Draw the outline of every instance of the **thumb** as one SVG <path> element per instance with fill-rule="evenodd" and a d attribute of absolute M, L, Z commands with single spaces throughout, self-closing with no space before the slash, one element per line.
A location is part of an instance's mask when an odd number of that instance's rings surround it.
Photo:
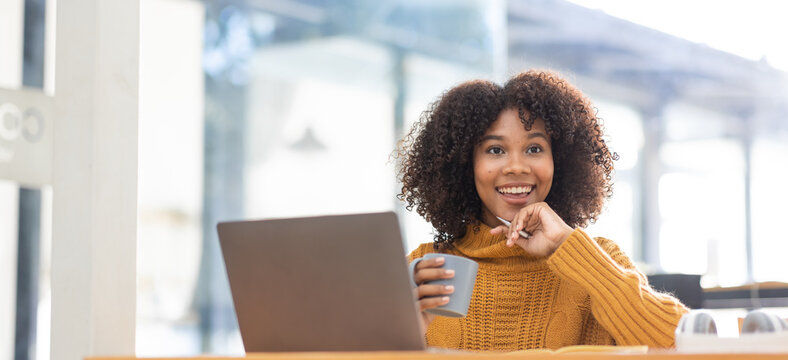
<path fill-rule="evenodd" d="M 500 226 L 490 229 L 490 234 L 495 235 L 504 234 L 508 229 L 508 227 L 501 225 Z"/>

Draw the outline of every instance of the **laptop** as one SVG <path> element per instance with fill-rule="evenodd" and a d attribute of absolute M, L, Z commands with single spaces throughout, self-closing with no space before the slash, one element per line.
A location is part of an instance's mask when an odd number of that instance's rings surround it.
<path fill-rule="evenodd" d="M 392 212 L 232 222 L 219 223 L 217 228 L 245 352 L 423 350 L 426 346 L 419 330 L 418 310 L 410 283 L 405 252 L 396 215 Z"/>

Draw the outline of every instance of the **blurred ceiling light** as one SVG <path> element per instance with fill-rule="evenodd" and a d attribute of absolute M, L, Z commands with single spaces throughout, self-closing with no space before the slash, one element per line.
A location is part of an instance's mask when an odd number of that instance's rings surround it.
<path fill-rule="evenodd" d="M 290 145 L 289 147 L 294 150 L 307 153 L 314 152 L 318 152 L 326 149 L 327 147 L 316 137 L 312 128 L 307 126 L 303 134 L 300 139 Z"/>

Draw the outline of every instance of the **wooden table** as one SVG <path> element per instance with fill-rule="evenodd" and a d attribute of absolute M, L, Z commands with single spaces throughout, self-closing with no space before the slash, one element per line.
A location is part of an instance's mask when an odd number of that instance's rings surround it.
<path fill-rule="evenodd" d="M 788 307 L 788 283 L 780 282 L 760 282 L 734 287 L 725 287 L 709 288 L 703 289 L 703 308 L 710 309 L 741 308 L 784 307 Z"/>
<path fill-rule="evenodd" d="M 732 360 L 737 359 L 765 360 L 788 359 L 788 353 L 782 354 L 679 354 L 667 351 L 657 351 L 646 354 L 616 354 L 603 352 L 587 353 L 572 353 L 558 354 L 543 352 L 482 353 L 454 352 L 450 353 L 424 352 L 325 352 L 303 353 L 257 353 L 249 354 L 244 357 L 225 357 L 219 356 L 199 357 L 161 358 L 111 357 L 91 357 L 86 360 L 230 360 L 249 359 L 256 360 L 261 359 L 284 360 L 326 360 L 330 359 L 347 360 L 359 360 L 363 359 L 378 360 L 475 360 L 494 359 L 515 359 L 534 360 L 564 358 L 571 358 L 571 360 L 605 360 L 609 359 L 622 360 L 634 359 L 641 360 Z"/>

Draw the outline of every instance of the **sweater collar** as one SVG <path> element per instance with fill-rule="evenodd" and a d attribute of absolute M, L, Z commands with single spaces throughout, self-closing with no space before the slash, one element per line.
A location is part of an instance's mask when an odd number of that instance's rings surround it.
<path fill-rule="evenodd" d="M 497 235 L 490 234 L 491 228 L 483 223 L 479 222 L 478 225 L 469 224 L 465 236 L 455 241 L 454 246 L 455 251 L 482 264 L 487 264 L 502 265 L 506 270 L 517 271 L 541 267 L 546 267 L 546 258 L 541 258 L 535 257 L 527 253 L 520 246 L 507 247 L 505 234 Z M 478 231 L 473 230 L 478 226 Z"/>

